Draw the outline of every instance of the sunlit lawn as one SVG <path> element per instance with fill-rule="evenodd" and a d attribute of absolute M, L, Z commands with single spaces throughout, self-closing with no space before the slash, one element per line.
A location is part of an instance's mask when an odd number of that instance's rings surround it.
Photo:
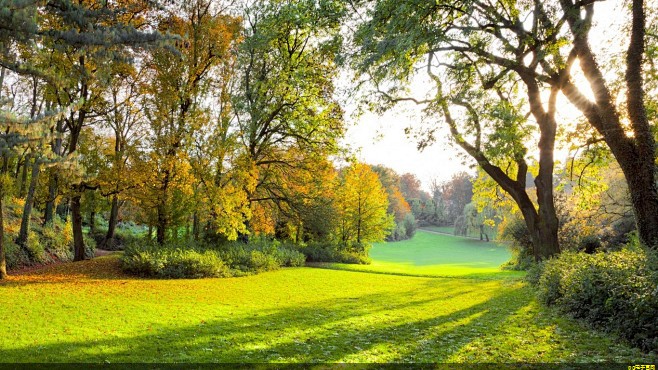
<path fill-rule="evenodd" d="M 117 256 L 106 256 L 91 261 L 48 267 L 13 277 L 0 284 L 0 320 L 3 330 L 0 340 L 0 362 L 392 362 L 454 362 L 655 361 L 607 336 L 588 331 L 580 325 L 538 307 L 529 288 L 517 280 L 495 280 L 427 278 L 363 273 L 313 268 L 291 268 L 243 278 L 191 280 L 149 280 L 132 278 L 119 272 Z"/>
<path fill-rule="evenodd" d="M 522 277 L 525 273 L 517 271 L 503 271 L 499 267 L 511 258 L 511 254 L 506 247 L 493 243 L 447 235 L 441 235 L 419 230 L 412 239 L 398 242 L 375 244 L 370 251 L 371 265 L 359 265 L 329 264 L 328 267 L 358 271 L 367 271 L 422 276 L 492 278 L 507 278 Z"/>

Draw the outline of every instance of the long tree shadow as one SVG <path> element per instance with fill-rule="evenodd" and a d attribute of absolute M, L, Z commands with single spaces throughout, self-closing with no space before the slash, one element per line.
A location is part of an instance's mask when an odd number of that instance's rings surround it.
<path fill-rule="evenodd" d="M 296 307 L 255 311 L 249 314 L 232 317 L 219 317 L 180 327 L 156 327 L 152 333 L 143 333 L 126 337 L 105 338 L 99 340 L 50 343 L 12 349 L 0 349 L 0 357 L 6 361 L 28 361 L 36 355 L 47 353 L 49 361 L 78 362 L 294 362 L 443 362 L 457 348 L 466 344 L 481 335 L 482 323 L 502 323 L 506 317 L 527 304 L 529 299 L 527 292 L 518 287 L 500 289 L 492 298 L 474 302 L 448 313 L 433 315 L 421 319 L 413 317 L 414 313 L 435 309 L 442 303 L 460 299 L 460 292 L 456 290 L 440 297 L 424 298 L 411 291 L 397 296 L 397 301 L 392 303 L 389 294 L 380 293 L 360 296 L 355 298 L 330 299 Z"/>

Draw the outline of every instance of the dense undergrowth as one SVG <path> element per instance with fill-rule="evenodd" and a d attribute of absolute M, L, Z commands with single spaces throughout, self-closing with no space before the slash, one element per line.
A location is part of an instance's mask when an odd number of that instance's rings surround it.
<path fill-rule="evenodd" d="M 370 262 L 367 256 L 369 245 L 355 243 L 348 246 L 343 246 L 332 243 L 310 243 L 298 245 L 264 237 L 255 237 L 246 242 L 239 241 L 229 242 L 216 242 L 174 241 L 168 242 L 164 245 L 159 245 L 152 241 L 142 239 L 132 243 L 127 246 L 121 259 L 123 269 L 127 272 L 140 276 L 169 278 L 235 277 L 249 275 L 281 268 L 302 266 L 307 262 L 335 262 L 353 264 L 366 264 Z"/>
<path fill-rule="evenodd" d="M 275 270 L 281 267 L 303 266 L 306 257 L 292 246 L 282 245 L 276 241 L 268 241 L 264 239 L 253 239 L 248 244 L 237 242 L 228 243 L 218 246 L 210 246 L 192 242 L 173 242 L 162 246 L 149 242 L 134 243 L 126 248 L 121 259 L 123 269 L 127 272 L 141 276 L 164 278 L 188 278 L 244 276 L 261 272 Z"/>
<path fill-rule="evenodd" d="M 63 221 L 56 216 L 53 222 L 43 226 L 41 219 L 34 214 L 30 220 L 30 228 L 26 244 L 22 247 L 15 242 L 19 234 L 24 203 L 24 199 L 12 198 L 7 201 L 4 217 L 4 242 L 7 265 L 10 270 L 40 264 L 46 264 L 58 261 L 73 261 L 73 235 L 71 221 Z M 93 257 L 96 244 L 94 240 L 85 235 L 84 240 L 86 248 L 85 254 L 89 258 Z"/>
<path fill-rule="evenodd" d="M 544 264 L 538 276 L 538 293 L 540 300 L 546 304 L 555 306 L 574 317 L 583 319 L 598 328 L 615 332 L 635 345 L 647 351 L 658 351 L 658 259 L 655 253 L 638 248 L 632 248 L 614 252 L 589 254 L 570 252 L 566 252 Z"/>

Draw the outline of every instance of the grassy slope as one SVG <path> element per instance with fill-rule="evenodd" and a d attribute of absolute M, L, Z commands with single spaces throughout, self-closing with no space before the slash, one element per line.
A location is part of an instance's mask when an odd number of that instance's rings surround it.
<path fill-rule="evenodd" d="M 494 243 L 487 243 L 477 240 L 456 237 L 448 235 L 441 235 L 419 230 L 412 239 L 393 243 L 379 243 L 374 245 L 370 252 L 372 265 L 356 265 L 330 264 L 329 267 L 357 271 L 396 273 L 406 275 L 447 277 L 456 276 L 462 277 L 493 278 L 522 277 L 525 273 L 516 271 L 501 271 L 499 267 L 512 257 L 507 249 Z"/>
<path fill-rule="evenodd" d="M 505 280 L 447 279 L 383 275 L 309 268 L 293 268 L 242 278 L 189 280 L 151 280 L 128 277 L 120 272 L 116 255 L 93 260 L 38 269 L 0 283 L 0 321 L 7 335 L 0 335 L 0 358 L 3 362 L 28 361 L 91 362 L 410 362 L 500 362 L 607 361 L 644 362 L 655 361 L 607 336 L 594 333 L 571 321 L 557 316 L 537 305 L 530 290 L 522 282 Z"/>

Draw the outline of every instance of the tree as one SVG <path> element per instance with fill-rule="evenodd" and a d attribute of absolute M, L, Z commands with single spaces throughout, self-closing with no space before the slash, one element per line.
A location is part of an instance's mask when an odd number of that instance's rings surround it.
<path fill-rule="evenodd" d="M 422 191 L 421 187 L 421 183 L 419 179 L 413 174 L 409 173 L 405 173 L 401 175 L 399 180 L 400 184 L 400 190 L 404 196 L 408 203 L 409 202 L 414 199 L 420 199 Z"/>
<path fill-rule="evenodd" d="M 386 192 L 379 181 L 376 173 L 372 171 L 368 165 L 357 162 L 343 171 L 336 193 L 335 206 L 337 210 L 339 223 L 338 230 L 338 236 L 341 243 L 349 248 L 354 244 L 358 245 L 383 241 L 394 225 L 392 215 L 387 214 L 388 201 Z"/>
<path fill-rule="evenodd" d="M 251 202 L 269 202 L 274 208 L 284 209 L 293 197 L 281 185 L 284 177 L 305 176 L 293 172 L 312 170 L 329 155 L 337 153 L 337 141 L 344 132 L 341 109 L 335 99 L 333 81 L 338 71 L 336 63 L 339 41 L 335 36 L 339 27 L 336 15 L 344 11 L 342 2 L 302 0 L 298 1 L 257 1 L 244 9 L 245 31 L 244 40 L 238 51 L 238 85 L 232 102 L 239 128 L 240 140 L 247 157 L 257 170 L 258 179 L 255 189 L 248 194 Z"/>
<path fill-rule="evenodd" d="M 445 207 L 446 215 L 448 222 L 453 222 L 458 216 L 462 214 L 466 205 L 471 202 L 473 195 L 473 179 L 467 172 L 460 172 L 452 176 L 451 180 L 444 182 L 441 186 L 441 193 L 442 201 Z"/>
<path fill-rule="evenodd" d="M 658 198 L 655 173 L 656 149 L 652 123 L 647 113 L 647 100 L 645 92 L 646 81 L 643 77 L 645 65 L 647 61 L 647 27 L 646 14 L 649 7 L 641 0 L 632 0 L 631 5 L 631 18 L 625 64 L 625 82 L 626 96 L 624 104 L 626 116 L 630 122 L 630 128 L 624 122 L 624 109 L 618 106 L 610 83 L 606 82 L 603 71 L 589 42 L 595 7 L 595 1 L 577 2 L 561 0 L 559 5 L 562 12 L 559 16 L 566 21 L 570 31 L 569 40 L 572 46 L 567 59 L 569 72 L 576 59 L 594 94 L 594 101 L 588 98 L 570 76 L 558 86 L 573 105 L 577 107 L 605 141 L 622 169 L 630 192 L 640 239 L 646 245 L 654 249 L 658 249 Z"/>
<path fill-rule="evenodd" d="M 63 0 L 46 1 L 10 1 L 2 4 L 3 28 L 0 36 L 3 40 L 3 51 L 0 55 L 0 65 L 18 74 L 36 77 L 47 83 L 49 100 L 61 111 L 70 110 L 61 116 L 56 128 L 68 131 L 67 153 L 71 156 L 77 151 L 80 131 L 89 122 L 97 96 L 108 76 L 106 67 L 118 57 L 124 57 L 125 45 L 139 46 L 152 43 L 160 39 L 158 34 L 138 31 L 121 17 L 129 13 L 144 11 L 144 4 L 116 2 L 97 2 L 93 1 L 76 3 Z M 86 184 L 76 183 L 70 198 L 73 223 L 75 261 L 85 259 L 80 206 L 81 193 L 86 189 Z"/>
<path fill-rule="evenodd" d="M 209 110 L 203 103 L 203 99 L 212 85 L 212 75 L 229 51 L 238 34 L 239 24 L 237 19 L 222 13 L 217 4 L 206 0 L 195 0 L 175 6 L 159 23 L 161 32 L 168 32 L 179 36 L 176 50 L 158 49 L 153 52 L 148 61 L 152 80 L 151 93 L 148 100 L 146 114 L 152 134 L 149 139 L 152 149 L 150 156 L 152 170 L 150 201 L 156 213 L 156 236 L 158 244 L 164 244 L 169 229 L 184 222 L 192 204 L 194 178 L 189 159 L 189 149 L 193 143 L 194 136 L 209 118 Z"/>
<path fill-rule="evenodd" d="M 547 12 L 542 2 L 499 2 L 494 5 L 476 0 L 457 3 L 445 1 L 428 2 L 391 0 L 369 3 L 366 21 L 361 23 L 355 37 L 358 46 L 355 66 L 370 78 L 384 107 L 404 101 L 426 105 L 425 112 L 442 118 L 448 125 L 454 142 L 470 156 L 512 197 L 522 213 L 531 235 L 537 260 L 547 258 L 560 252 L 557 234 L 558 224 L 553 197 L 553 155 L 557 123 L 555 118 L 557 95 L 569 75 L 567 64 L 558 52 L 560 44 L 559 29 L 546 22 Z M 526 159 L 531 149 L 529 116 L 534 118 L 534 128 L 539 130 L 539 141 L 534 151 L 538 152 L 539 166 L 535 179 L 537 199 L 534 203 L 525 191 L 525 179 L 529 169 Z M 417 70 L 422 68 L 433 85 L 432 91 L 420 98 L 408 96 L 400 82 L 409 83 Z M 557 67 L 551 70 L 550 81 L 537 77 L 547 60 L 554 60 Z M 424 140 L 419 144 L 421 148 L 433 139 L 434 129 L 426 133 Z M 551 91 L 547 99 L 540 94 L 545 87 Z"/>

